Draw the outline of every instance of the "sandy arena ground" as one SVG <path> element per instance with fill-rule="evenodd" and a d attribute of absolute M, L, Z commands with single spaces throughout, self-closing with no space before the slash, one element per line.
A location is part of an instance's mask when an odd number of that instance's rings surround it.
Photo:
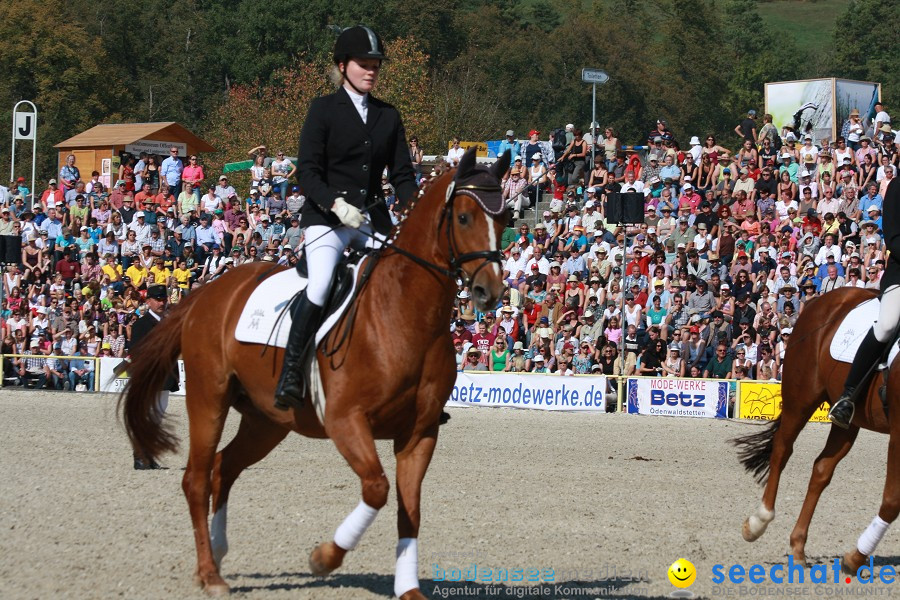
<path fill-rule="evenodd" d="M 509 409 L 453 409 L 451 423 L 442 428 L 438 449 L 425 482 L 419 568 L 423 592 L 433 598 L 628 598 L 667 597 L 675 590 L 665 575 L 669 564 L 683 556 L 697 565 L 697 581 L 689 590 L 699 597 L 789 594 L 798 597 L 900 593 L 900 584 L 758 586 L 714 585 L 711 573 L 714 564 L 770 565 L 787 561 L 788 538 L 805 492 L 812 461 L 824 443 L 828 427 L 812 424 L 801 436 L 782 483 L 777 517 L 762 540 L 750 545 L 740 538 L 741 521 L 758 505 L 761 491 L 741 469 L 727 439 L 753 430 L 754 424 L 708 420 L 549 413 Z M 180 486 L 186 449 L 163 460 L 170 470 L 133 472 L 128 441 L 115 417 L 113 396 L 11 391 L 0 391 L 0 594 L 1 598 L 202 598 L 190 580 L 196 560 L 190 522 Z M 368 599 L 392 596 L 395 531 L 395 495 L 337 574 L 323 580 L 311 577 L 306 558 L 315 544 L 329 538 L 340 521 L 359 501 L 358 481 L 330 444 L 292 435 L 261 464 L 245 472 L 232 493 L 228 514 L 230 551 L 222 568 L 235 597 L 261 599 Z M 887 438 L 864 431 L 824 497 L 812 526 L 807 551 L 812 560 L 828 563 L 851 547 L 877 511 L 882 490 Z M 480 568 L 554 568 L 555 582 L 536 589 L 433 581 L 435 569 L 468 568 L 473 562 Z M 900 565 L 900 534 L 891 530 L 880 545 L 876 565 Z M 175 398 L 168 409 L 186 436 L 183 400 Z M 395 466 L 387 442 L 378 447 L 392 481 Z M 239 415 L 231 413 L 225 438 L 235 432 Z"/>

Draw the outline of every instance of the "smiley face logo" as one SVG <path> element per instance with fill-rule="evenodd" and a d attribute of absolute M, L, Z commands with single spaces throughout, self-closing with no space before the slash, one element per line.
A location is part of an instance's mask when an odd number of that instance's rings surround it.
<path fill-rule="evenodd" d="M 668 577 L 673 586 L 680 588 L 686 588 L 692 585 L 696 578 L 696 570 L 693 564 L 684 558 L 680 558 L 671 565 L 668 570 Z"/>

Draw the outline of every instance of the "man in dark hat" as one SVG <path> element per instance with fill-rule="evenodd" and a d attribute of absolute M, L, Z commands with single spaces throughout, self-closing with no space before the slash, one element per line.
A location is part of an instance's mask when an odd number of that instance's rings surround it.
<path fill-rule="evenodd" d="M 141 352 L 141 345 L 163 317 L 167 300 L 167 291 L 165 286 L 159 285 L 153 285 L 148 288 L 146 298 L 147 312 L 132 324 L 130 354 L 135 355 Z M 156 414 L 161 418 L 167 408 L 169 393 L 179 390 L 177 371 L 167 378 L 158 394 Z M 153 460 L 147 461 L 135 452 L 134 457 L 134 470 L 161 469 L 162 467 Z"/>

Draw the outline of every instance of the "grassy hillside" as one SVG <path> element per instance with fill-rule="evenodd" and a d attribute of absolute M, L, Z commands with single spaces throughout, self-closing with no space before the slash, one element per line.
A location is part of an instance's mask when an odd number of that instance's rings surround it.
<path fill-rule="evenodd" d="M 850 0 L 778 0 L 770 2 L 760 2 L 758 8 L 760 15 L 778 35 L 793 38 L 800 50 L 814 50 L 829 45 L 836 20 L 845 10 Z"/>

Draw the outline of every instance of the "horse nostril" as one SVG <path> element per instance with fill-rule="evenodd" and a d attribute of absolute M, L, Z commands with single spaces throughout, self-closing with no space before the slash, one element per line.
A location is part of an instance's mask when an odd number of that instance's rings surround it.
<path fill-rule="evenodd" d="M 473 294 L 477 301 L 483 302 L 483 301 L 487 300 L 488 296 L 489 295 L 487 291 L 484 287 L 480 285 L 473 286 Z"/>

